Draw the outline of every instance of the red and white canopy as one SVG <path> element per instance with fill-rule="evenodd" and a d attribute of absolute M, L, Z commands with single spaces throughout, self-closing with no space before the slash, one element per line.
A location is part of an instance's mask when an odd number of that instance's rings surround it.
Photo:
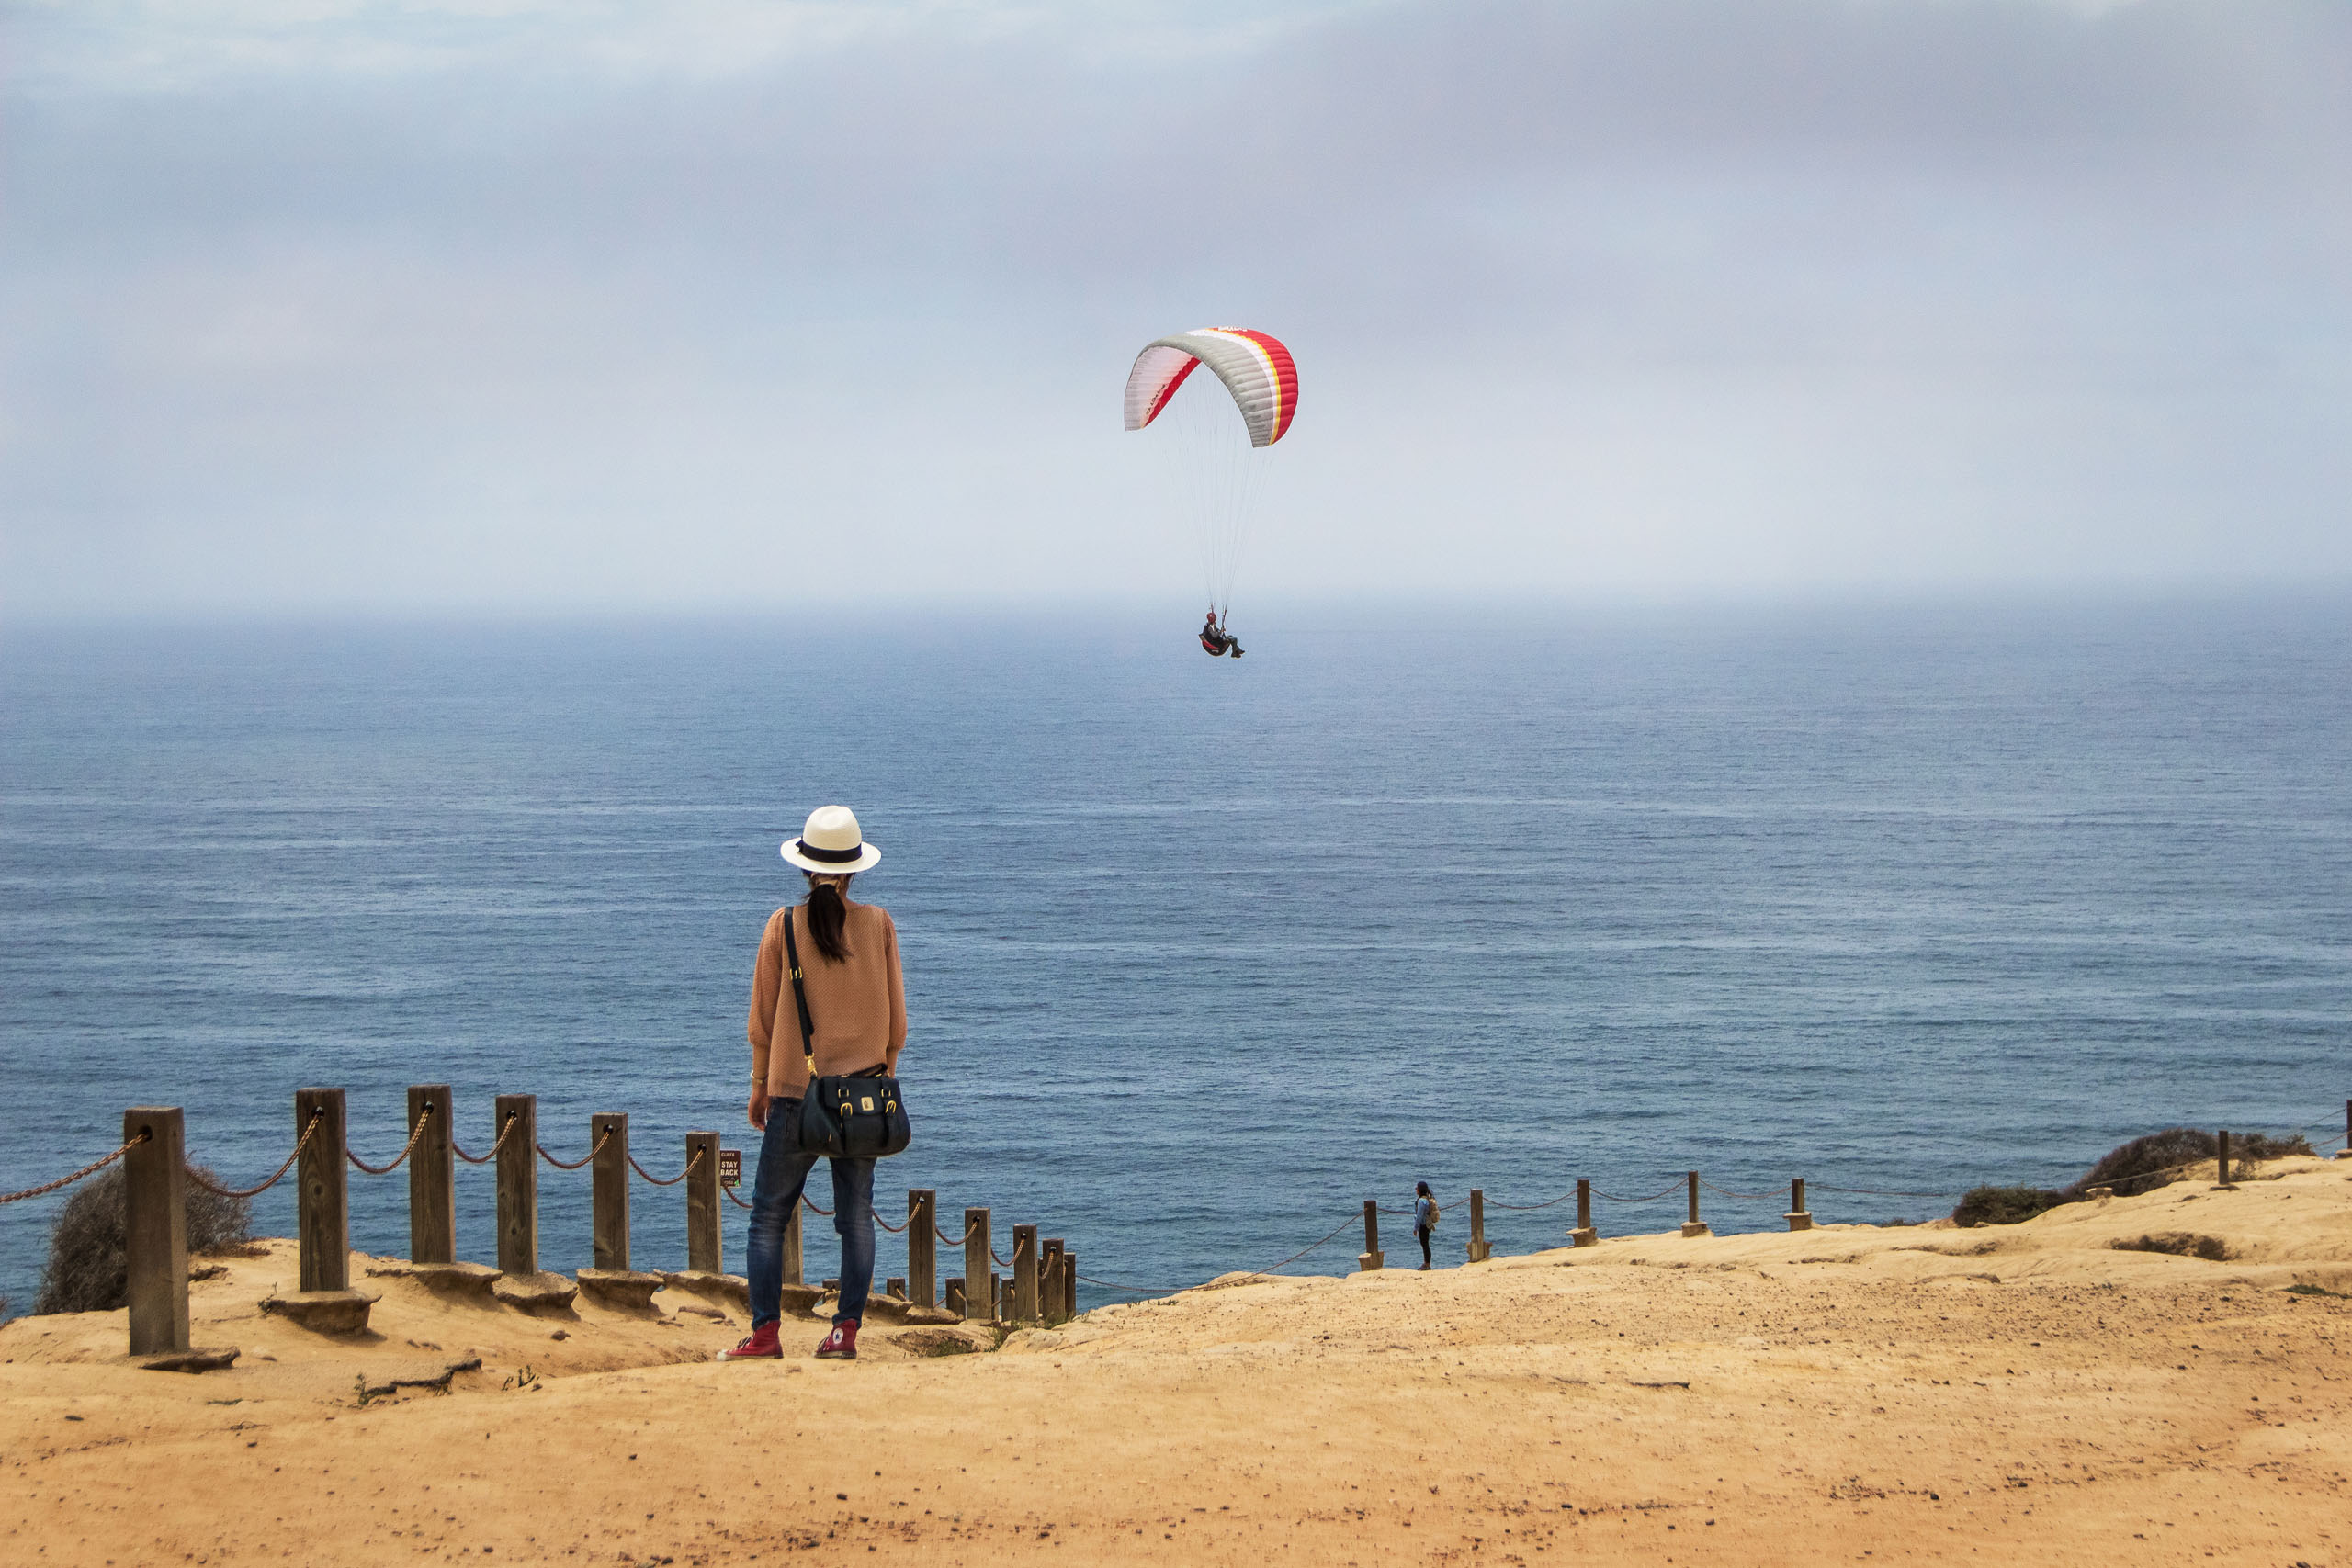
<path fill-rule="evenodd" d="M 1292 357 L 1282 343 L 1267 333 L 1238 328 L 1204 328 L 1156 340 L 1140 353 L 1132 368 L 1125 393 L 1125 429 L 1135 432 L 1151 423 L 1196 367 L 1205 363 L 1220 378 L 1240 410 L 1254 447 L 1269 446 L 1286 434 L 1296 408 L 1297 377 Z"/>

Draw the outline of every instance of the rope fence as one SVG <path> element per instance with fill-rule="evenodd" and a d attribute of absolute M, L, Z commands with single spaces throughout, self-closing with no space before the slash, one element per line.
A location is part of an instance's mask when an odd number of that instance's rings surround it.
<path fill-rule="evenodd" d="M 1489 1200 L 1487 1206 L 1511 1212 L 1535 1212 L 1549 1209 L 1577 1195 L 1572 1190 L 1541 1203 L 1522 1205 L 1510 1204 Z"/>
<path fill-rule="evenodd" d="M 686 1167 L 677 1176 L 667 1179 L 656 1179 L 632 1156 L 628 1156 L 628 1162 L 639 1176 L 651 1185 L 658 1187 L 666 1187 L 679 1184 L 694 1172 L 701 1160 L 701 1151 L 697 1150 L 687 1161 Z"/>
<path fill-rule="evenodd" d="M 390 1163 L 380 1168 L 369 1165 L 346 1146 L 345 1155 L 353 1166 L 368 1175 L 380 1176 L 390 1174 L 402 1164 L 414 1150 L 424 1133 L 431 1113 L 428 1107 L 418 1118 L 407 1142 L 399 1154 Z"/>
<path fill-rule="evenodd" d="M 1657 1192 L 1639 1197 L 1622 1197 L 1593 1190 L 1591 1195 L 1604 1201 L 1624 1204 L 1640 1204 L 1657 1201 L 1671 1195 L 1683 1187 L 1684 1183 L 1679 1179 Z"/>
<path fill-rule="evenodd" d="M 450 1147 L 458 1158 L 477 1166 L 489 1163 L 498 1156 L 521 1120 L 519 1111 L 507 1116 L 491 1149 L 480 1156 L 468 1154 L 452 1137 Z"/>
<path fill-rule="evenodd" d="M 130 1295 L 146 1306 L 131 1314 L 134 1354 L 187 1328 L 154 1315 L 186 1289 L 185 1243 L 175 1264 L 164 1258 L 178 1225 L 157 1223 L 191 1184 L 225 1198 L 246 1201 L 272 1190 L 319 1144 L 319 1161 L 297 1190 L 302 1299 L 355 1298 L 361 1321 L 371 1297 L 351 1291 L 344 1168 L 381 1178 L 410 1166 L 413 1265 L 454 1264 L 449 1179 L 452 1159 L 486 1166 L 521 1137 L 523 1155 L 499 1168 L 499 1272 L 537 1272 L 537 1163 L 571 1173 L 593 1166 L 596 1268 L 581 1270 L 577 1289 L 609 1288 L 601 1277 L 628 1273 L 628 1173 L 656 1188 L 685 1187 L 688 1275 L 716 1276 L 721 1268 L 720 1218 L 726 1207 L 754 1209 L 739 1191 L 743 1158 L 714 1132 L 688 1133 L 684 1168 L 674 1177 L 656 1178 L 628 1147 L 626 1115 L 594 1117 L 588 1152 L 576 1161 L 559 1158 L 536 1134 L 536 1097 L 499 1096 L 497 1139 L 479 1156 L 456 1144 L 447 1086 L 411 1086 L 407 1138 L 390 1162 L 371 1165 L 348 1145 L 343 1089 L 301 1089 L 295 1098 L 301 1131 L 284 1162 L 252 1187 L 226 1187 L 187 1161 L 177 1108 L 135 1108 L 125 1114 L 125 1141 L 113 1151 L 45 1183 L 0 1195 L 1 1205 L 52 1194 L 124 1160 L 133 1246 L 126 1267 L 145 1283 Z M 902 1224 L 874 1214 L 876 1228 L 905 1238 L 909 1274 L 889 1280 L 889 1294 L 937 1313 L 938 1244 L 964 1249 L 967 1275 L 946 1280 L 947 1313 L 968 1319 L 1052 1323 L 1076 1314 L 1078 1283 L 1122 1296 L 1164 1295 L 1200 1287 L 1139 1284 L 1079 1272 L 1076 1253 L 1033 1224 L 1014 1225 L 1010 1259 L 992 1245 L 989 1209 L 969 1209 L 960 1234 L 936 1224 L 936 1192 L 911 1189 Z M 1791 1181 L 1787 1187 L 1750 1192 L 1713 1181 L 1693 1169 L 1654 1191 L 1629 1196 L 1599 1190 L 1589 1179 L 1542 1202 L 1489 1202 L 1481 1188 L 1468 1190 L 1470 1262 L 1487 1261 L 1486 1210 L 1534 1214 L 1577 1200 L 1573 1247 L 1596 1245 L 1591 1201 L 1634 1206 L 1686 1196 L 1685 1237 L 1713 1235 L 1701 1218 L 1702 1191 L 1738 1203 L 1786 1201 L 1789 1230 L 1814 1228 L 1806 1190 L 1849 1197 L 1955 1201 L 1959 1192 Z M 2219 1184 L 2278 1157 L 2278 1144 L 2259 1137 L 2254 1156 L 2225 1130 L 2213 1136 L 2214 1152 L 2069 1189 L 2064 1201 L 2144 1193 L 2199 1168 L 2212 1170 Z M 1360 1270 L 1383 1269 L 1378 1220 L 1416 1211 L 1364 1201 Z M 1360 1222 L 1353 1214 L 1284 1258 L 1238 1278 L 1273 1278 L 1331 1244 Z M 2317 1153 L 2352 1148 L 2352 1100 L 2342 1129 L 2313 1146 L 2309 1135 L 2335 1126 L 2332 1115 L 2285 1136 Z M 787 1278 L 799 1280 L 799 1210 L 835 1218 L 804 1191 L 788 1222 Z M 986 1271 L 985 1263 L 1011 1271 L 1011 1280 Z"/>
<path fill-rule="evenodd" d="M 534 1140 L 534 1146 L 539 1156 L 555 1168 L 570 1171 L 582 1168 L 592 1163 L 609 1143 L 614 1134 L 608 1128 L 595 1142 L 588 1154 L 577 1161 L 568 1162 L 557 1158 L 543 1145 Z"/>
<path fill-rule="evenodd" d="M 234 1199 L 249 1199 L 275 1186 L 293 1167 L 318 1130 L 324 1119 L 323 1113 L 313 1115 L 306 1125 L 293 1150 L 273 1175 L 254 1187 L 244 1189 L 221 1188 L 191 1168 L 187 1174 L 196 1184 L 218 1195 Z"/>
<path fill-rule="evenodd" d="M 1699 1185 L 1720 1195 L 1738 1201 L 1760 1201 L 1777 1198 L 1781 1195 L 1778 1192 L 1752 1193 L 1739 1192 L 1718 1186 L 1702 1178 Z"/>
<path fill-rule="evenodd" d="M 71 1173 L 38 1186 L 0 1196 L 0 1205 L 41 1196 L 70 1185 L 119 1160 L 132 1149 L 149 1141 L 153 1134 L 142 1133 L 129 1140 L 115 1151 Z"/>

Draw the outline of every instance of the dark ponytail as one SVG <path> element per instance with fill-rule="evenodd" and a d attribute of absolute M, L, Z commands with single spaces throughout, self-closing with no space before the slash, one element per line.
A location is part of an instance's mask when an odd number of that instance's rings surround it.
<path fill-rule="evenodd" d="M 843 939 L 846 908 L 844 894 L 846 876 L 839 883 L 811 877 L 808 897 L 805 900 L 810 935 L 820 954 L 829 961 L 842 962 L 852 955 Z"/>

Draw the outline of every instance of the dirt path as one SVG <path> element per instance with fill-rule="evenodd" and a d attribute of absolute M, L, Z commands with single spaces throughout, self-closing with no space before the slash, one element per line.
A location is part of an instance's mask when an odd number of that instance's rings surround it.
<path fill-rule="evenodd" d="M 120 1314 L 17 1321 L 0 1330 L 0 1557 L 10 1562 L 401 1562 L 457 1557 L 599 1563 L 754 1560 L 1226 1563 L 1969 1562 L 2352 1564 L 2352 1167 L 2304 1160 L 2230 1193 L 2188 1181 L 2143 1198 L 2074 1206 L 2006 1230 L 1846 1228 L 1725 1238 L 1638 1237 L 1461 1269 L 1243 1284 L 1093 1313 L 1061 1331 L 1017 1333 L 998 1353 L 927 1358 L 896 1347 L 860 1363 L 712 1364 L 742 1327 L 670 1299 L 650 1318 L 582 1310 L 562 1320 L 439 1302 L 413 1284 L 386 1280 L 376 1339 L 355 1347 L 256 1315 L 251 1303 L 291 1269 L 285 1247 L 197 1287 L 198 1338 L 244 1347 L 235 1369 L 195 1377 L 127 1368 Z M 2217 1237 L 2229 1261 L 2113 1248 L 2147 1235 Z M 449 1384 L 360 1401 L 358 1388 L 481 1358 Z"/>

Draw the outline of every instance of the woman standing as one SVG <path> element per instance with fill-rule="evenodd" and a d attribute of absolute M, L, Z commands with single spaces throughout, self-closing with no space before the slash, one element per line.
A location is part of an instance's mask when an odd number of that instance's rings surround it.
<path fill-rule="evenodd" d="M 895 925 L 886 909 L 848 899 L 851 877 L 879 863 L 880 851 L 865 841 L 852 810 L 829 805 L 811 813 L 800 836 L 781 845 L 781 857 L 806 874 L 808 890 L 803 904 L 778 909 L 766 924 L 758 951 L 748 1026 L 752 1062 L 748 1122 L 763 1132 L 750 1216 L 747 1267 L 752 1334 L 730 1351 L 727 1359 L 778 1358 L 784 1232 L 818 1156 L 797 1151 L 794 1130 L 812 1071 L 816 1077 L 895 1075 L 907 1030 Z M 875 1255 L 872 1157 L 832 1157 L 833 1225 L 842 1241 L 839 1295 L 831 1331 L 814 1352 L 820 1358 L 854 1358 L 857 1332 L 870 1291 Z M 797 955 L 814 1040 L 804 1039 L 786 959 L 787 921 Z"/>
<path fill-rule="evenodd" d="M 1417 1182 L 1414 1233 L 1423 1253 L 1423 1262 L 1419 1267 L 1420 1271 L 1431 1269 L 1430 1235 L 1439 1219 L 1439 1211 L 1428 1183 L 1424 1180 Z"/>

